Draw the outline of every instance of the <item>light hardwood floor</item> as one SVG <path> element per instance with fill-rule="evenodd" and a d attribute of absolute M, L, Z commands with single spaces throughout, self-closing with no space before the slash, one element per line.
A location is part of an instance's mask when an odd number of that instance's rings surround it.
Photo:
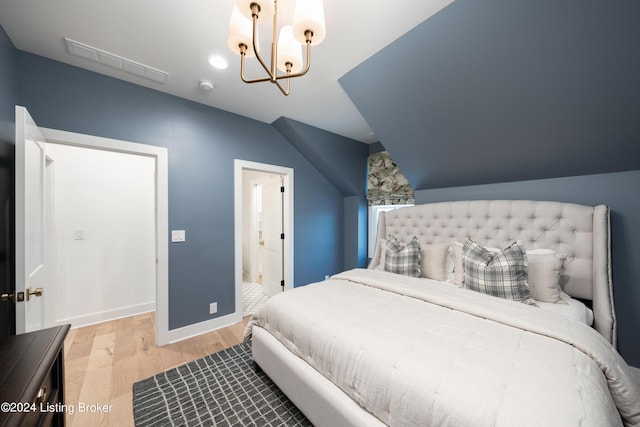
<path fill-rule="evenodd" d="M 243 331 L 250 317 L 245 317 L 243 322 L 215 331 L 173 344 L 162 347 L 155 346 L 155 332 L 154 313 L 146 313 L 140 315 L 71 330 L 65 341 L 65 403 L 73 406 L 75 410 L 72 415 L 68 410 L 66 421 L 69 426 L 133 426 L 132 391 L 133 383 L 149 377 L 163 371 L 235 345 L 242 341 Z M 82 405 L 107 405 L 106 412 L 79 412 Z"/>

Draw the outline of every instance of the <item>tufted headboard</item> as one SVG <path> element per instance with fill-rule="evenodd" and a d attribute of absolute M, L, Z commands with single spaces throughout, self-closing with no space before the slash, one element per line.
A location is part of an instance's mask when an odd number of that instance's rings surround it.
<path fill-rule="evenodd" d="M 516 240 L 521 241 L 527 249 L 546 248 L 566 255 L 560 280 L 563 290 L 573 297 L 591 301 L 594 314 L 594 328 L 615 346 L 616 342 L 616 320 L 613 302 L 610 255 L 610 226 L 609 209 L 606 205 L 590 206 L 557 202 L 520 200 L 479 200 L 475 201 L 461 201 L 426 204 L 380 213 L 378 227 L 378 239 L 394 235 L 401 241 L 407 242 L 416 236 L 421 244 L 429 244 L 458 241 L 462 243 L 467 236 L 485 246 L 504 247 Z"/>

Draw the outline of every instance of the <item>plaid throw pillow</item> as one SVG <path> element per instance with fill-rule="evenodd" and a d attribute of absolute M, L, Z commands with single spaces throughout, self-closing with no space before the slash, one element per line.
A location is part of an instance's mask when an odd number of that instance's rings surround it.
<path fill-rule="evenodd" d="M 420 264 L 420 246 L 415 236 L 405 247 L 401 246 L 395 236 L 389 236 L 386 246 L 385 251 L 384 270 L 390 272 L 415 277 L 421 277 Z"/>
<path fill-rule="evenodd" d="M 527 282 L 527 260 L 525 251 L 517 242 L 498 252 L 491 252 L 468 238 L 463 245 L 464 259 L 464 287 L 476 291 L 500 298 L 509 299 L 531 305 L 536 305 L 530 294 Z"/>

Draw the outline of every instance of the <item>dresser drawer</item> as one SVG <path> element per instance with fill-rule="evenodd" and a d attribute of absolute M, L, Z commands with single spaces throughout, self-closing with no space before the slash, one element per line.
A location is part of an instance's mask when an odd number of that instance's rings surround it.
<path fill-rule="evenodd" d="M 64 397 L 64 365 L 63 344 L 70 325 L 68 325 L 0 339 L 0 402 L 4 402 L 3 409 L 0 413 L 0 426 L 64 426 L 65 415 L 63 411 Z"/>
<path fill-rule="evenodd" d="M 35 426 L 45 426 L 54 425 L 53 421 L 56 416 L 57 410 L 60 410 L 59 401 L 59 391 L 57 385 L 56 374 L 55 369 L 49 372 L 39 388 L 35 397 L 29 401 L 12 402 L 8 402 L 7 411 L 3 410 L 7 416 L 6 421 L 1 425 L 18 425 L 26 427 Z"/>
<path fill-rule="evenodd" d="M 60 416 L 56 414 L 62 410 L 60 406 L 58 384 L 58 377 L 55 366 L 52 367 L 42 384 L 33 402 L 36 410 L 34 413 L 29 413 L 27 418 L 22 421 L 24 426 L 36 426 L 41 425 L 46 426 L 54 424 L 53 420 Z"/>

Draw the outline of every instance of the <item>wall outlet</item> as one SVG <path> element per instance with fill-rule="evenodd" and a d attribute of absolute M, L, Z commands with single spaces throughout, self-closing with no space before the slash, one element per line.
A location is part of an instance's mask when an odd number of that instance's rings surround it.
<path fill-rule="evenodd" d="M 325 280 L 328 280 L 329 279 L 329 275 L 325 275 Z"/>
<path fill-rule="evenodd" d="M 186 235 L 185 230 L 172 230 L 171 233 L 171 241 L 174 242 L 185 242 L 186 240 Z"/>
<path fill-rule="evenodd" d="M 217 302 L 213 302 L 215 303 L 210 303 L 210 314 L 214 314 L 217 313 Z"/>
<path fill-rule="evenodd" d="M 84 240 L 85 238 L 85 230 L 83 229 L 75 229 L 74 232 L 74 240 Z"/>

